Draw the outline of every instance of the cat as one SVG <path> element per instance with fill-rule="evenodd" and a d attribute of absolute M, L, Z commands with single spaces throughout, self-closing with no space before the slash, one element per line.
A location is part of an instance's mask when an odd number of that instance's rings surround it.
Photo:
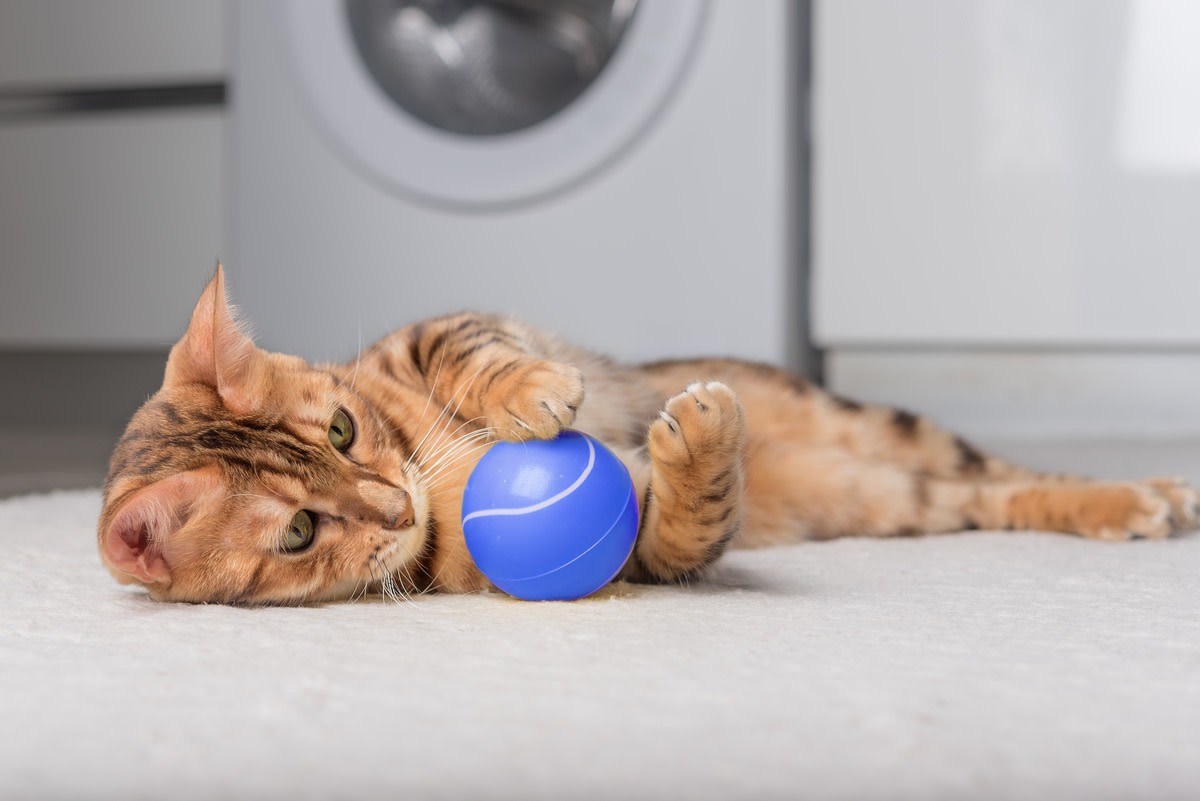
<path fill-rule="evenodd" d="M 700 578 L 729 546 L 754 547 L 847 535 L 884 537 L 980 528 L 1050 530 L 1104 540 L 1159 538 L 1196 525 L 1200 496 L 1183 481 L 1164 479 L 1119 483 L 1037 473 L 1009 464 L 907 411 L 857 404 L 771 366 L 727 359 L 678 360 L 629 367 L 574 347 L 512 319 L 467 312 L 416 323 L 386 337 L 348 364 L 312 367 L 300 358 L 263 351 L 238 327 L 219 265 L 167 362 L 162 387 L 134 414 L 112 455 L 98 527 L 99 555 L 118 581 L 143 585 L 156 600 L 242 604 L 297 604 L 346 599 L 368 592 L 479 591 L 490 586 L 469 557 L 460 526 L 460 504 L 467 476 L 491 441 L 552 437 L 570 425 L 605 442 L 626 463 L 638 491 L 641 519 L 635 547 L 618 578 L 635 582 L 678 583 Z"/>

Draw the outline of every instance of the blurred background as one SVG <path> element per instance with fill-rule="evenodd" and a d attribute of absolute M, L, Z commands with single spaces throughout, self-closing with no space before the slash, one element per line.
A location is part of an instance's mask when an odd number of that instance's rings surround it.
<path fill-rule="evenodd" d="M 99 484 L 113 442 L 133 410 L 159 385 L 164 359 L 219 257 L 261 346 L 339 361 L 405 321 L 469 307 L 518 315 L 627 361 L 714 353 L 781 363 L 848 395 L 920 409 L 975 438 L 1121 438 L 1183 441 L 1200 435 L 1200 25 L 1200 5 L 1186 0 L 428 0 L 244 0 L 0 0 L 0 494 Z"/>

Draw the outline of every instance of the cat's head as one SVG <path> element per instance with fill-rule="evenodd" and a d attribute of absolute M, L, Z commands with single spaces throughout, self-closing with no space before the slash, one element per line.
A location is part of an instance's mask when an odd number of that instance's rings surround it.
<path fill-rule="evenodd" d="M 102 560 L 119 582 L 144 584 L 154 597 L 166 600 L 289 603 L 345 597 L 415 563 L 427 544 L 425 526 L 428 510 L 382 420 L 353 388 L 330 371 L 312 368 L 301 359 L 259 350 L 236 324 L 226 296 L 220 267 L 197 304 L 186 333 L 170 352 L 162 386 L 133 417 L 112 455 L 97 539 Z"/>

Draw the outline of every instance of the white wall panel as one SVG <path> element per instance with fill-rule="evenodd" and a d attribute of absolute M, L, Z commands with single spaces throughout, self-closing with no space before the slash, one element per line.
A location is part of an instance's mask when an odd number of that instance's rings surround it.
<path fill-rule="evenodd" d="M 1200 345 L 1200 119 L 1200 4 L 1165 0 L 838 0 L 819 4 L 816 17 L 815 324 L 819 344 L 832 347 L 906 344 Z"/>

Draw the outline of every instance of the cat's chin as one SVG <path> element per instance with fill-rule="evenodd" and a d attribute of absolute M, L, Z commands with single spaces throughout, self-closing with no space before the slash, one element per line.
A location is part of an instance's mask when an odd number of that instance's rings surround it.
<path fill-rule="evenodd" d="M 412 592 L 412 578 L 410 574 L 415 565 L 422 545 L 411 540 L 404 540 L 396 543 L 377 556 L 375 566 L 372 571 L 372 580 L 364 587 L 362 581 L 346 583 L 334 589 L 345 593 L 342 597 L 382 595 L 389 596 Z"/>
<path fill-rule="evenodd" d="M 411 536 L 394 544 L 379 554 L 376 560 L 377 564 L 385 574 L 393 575 L 414 564 L 423 544 L 416 541 L 417 528 L 413 527 Z"/>

